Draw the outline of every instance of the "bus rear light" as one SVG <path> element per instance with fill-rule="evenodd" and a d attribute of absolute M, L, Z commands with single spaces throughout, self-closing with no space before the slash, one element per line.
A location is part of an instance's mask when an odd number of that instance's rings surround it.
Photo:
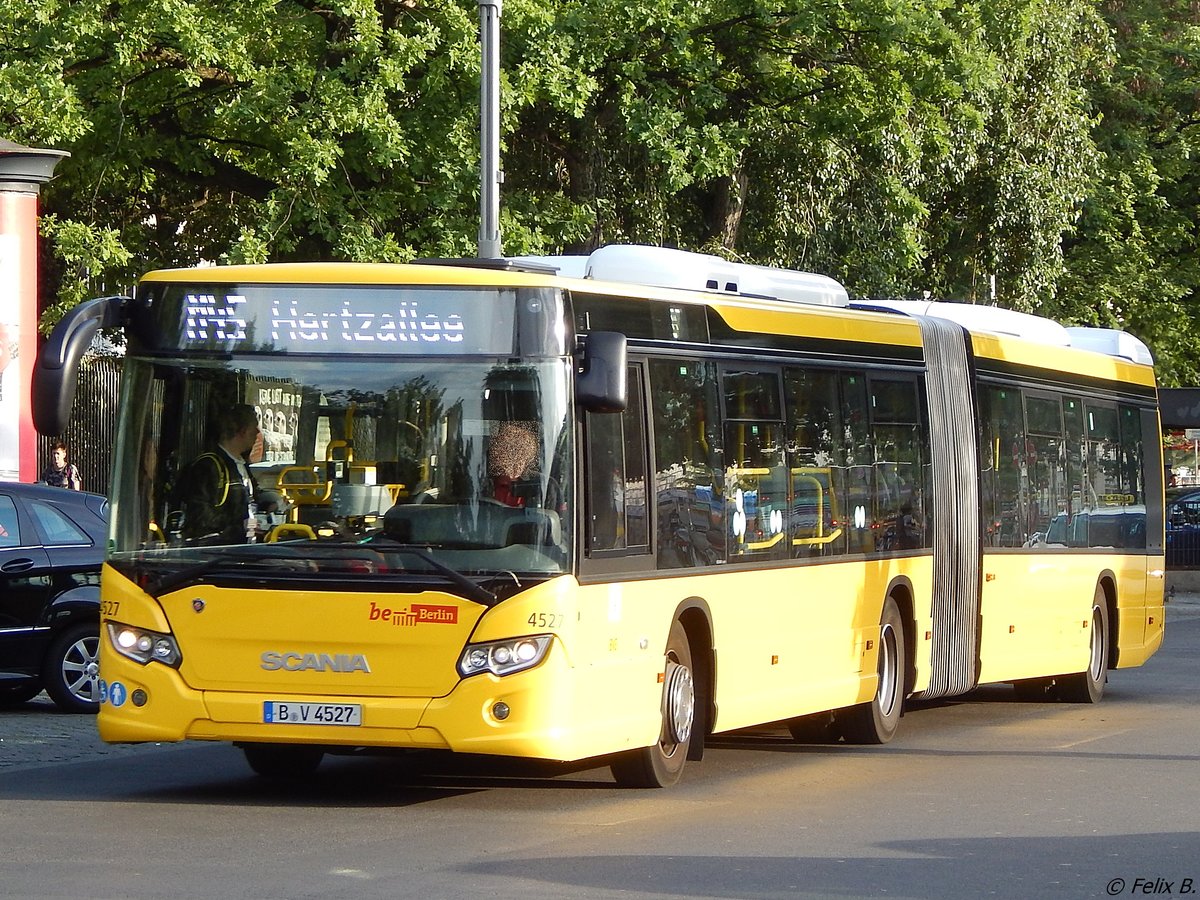
<path fill-rule="evenodd" d="M 155 661 L 177 668 L 181 660 L 181 654 L 173 636 L 110 621 L 106 623 L 111 646 L 120 654 L 142 665 Z"/>
<path fill-rule="evenodd" d="M 507 640 L 467 645 L 459 663 L 459 671 L 465 677 L 487 671 L 497 675 L 505 675 L 531 668 L 539 663 L 545 655 L 551 640 L 551 635 L 540 635 Z"/>

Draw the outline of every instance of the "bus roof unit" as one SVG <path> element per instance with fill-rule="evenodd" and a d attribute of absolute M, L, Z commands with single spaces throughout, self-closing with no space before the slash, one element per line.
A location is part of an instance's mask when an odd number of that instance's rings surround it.
<path fill-rule="evenodd" d="M 715 256 L 671 248 L 620 244 L 600 247 L 588 256 L 526 256 L 509 258 L 513 264 L 553 268 L 563 277 L 732 294 L 833 307 L 849 307 L 849 297 L 843 285 L 828 276 L 785 269 L 731 262 Z M 1152 356 L 1144 342 L 1121 330 L 1085 327 L 1067 327 L 1045 317 L 992 306 L 929 300 L 874 300 L 857 306 L 864 309 L 890 310 L 912 316 L 925 316 L 951 321 L 973 332 L 1017 337 L 1040 344 L 1083 349 L 1152 366 Z"/>
<path fill-rule="evenodd" d="M 1081 349 L 1130 360 L 1138 364 L 1153 365 L 1153 359 L 1148 347 L 1140 340 L 1129 333 L 1115 329 L 1088 327 L 1066 327 L 1048 318 L 992 306 L 938 301 L 880 300 L 866 305 L 872 308 L 886 308 L 914 316 L 926 316 L 952 321 L 974 332 L 1013 336 L 1043 344 Z"/>
<path fill-rule="evenodd" d="M 1152 353 L 1144 342 L 1129 333 L 1116 329 L 1089 327 L 1067 327 L 1071 342 L 1071 346 L 1128 359 L 1134 362 L 1146 365 L 1153 365 Z"/>
<path fill-rule="evenodd" d="M 1071 346 L 1071 340 L 1066 328 L 1051 319 L 997 307 L 940 301 L 882 300 L 870 302 L 869 306 L 894 310 L 913 316 L 927 316 L 955 322 L 971 331 L 1013 336 L 1040 343 L 1061 346 Z"/>
<path fill-rule="evenodd" d="M 849 304 L 848 294 L 840 283 L 826 276 L 792 270 L 730 262 L 715 256 L 674 249 L 639 245 L 609 245 L 598 249 L 589 256 L 518 257 L 518 261 L 555 266 L 563 276 L 641 285 L 736 294 L 843 308 Z"/>

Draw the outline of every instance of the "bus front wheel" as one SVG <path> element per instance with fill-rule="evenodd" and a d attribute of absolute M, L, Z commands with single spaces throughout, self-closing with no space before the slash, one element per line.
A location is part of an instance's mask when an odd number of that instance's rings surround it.
<path fill-rule="evenodd" d="M 1098 703 L 1103 696 L 1106 680 L 1109 638 L 1107 599 L 1103 587 L 1097 586 L 1094 597 L 1090 624 L 1089 667 L 1083 672 L 1058 678 L 1058 695 L 1063 701 L 1083 703 Z"/>
<path fill-rule="evenodd" d="M 876 694 L 872 701 L 840 711 L 836 714 L 836 724 L 847 743 L 870 744 L 882 744 L 891 741 L 898 729 L 904 699 L 906 670 L 904 624 L 895 600 L 890 595 L 883 605 L 878 640 L 878 680 Z"/>
<path fill-rule="evenodd" d="M 622 753 L 612 760 L 610 767 L 615 781 L 623 787 L 650 788 L 668 787 L 679 781 L 686 759 L 688 746 L 695 723 L 695 689 L 690 648 L 686 632 L 679 621 L 675 621 L 670 630 L 664 658 L 664 683 L 661 707 L 662 723 L 659 740 L 650 747 Z"/>

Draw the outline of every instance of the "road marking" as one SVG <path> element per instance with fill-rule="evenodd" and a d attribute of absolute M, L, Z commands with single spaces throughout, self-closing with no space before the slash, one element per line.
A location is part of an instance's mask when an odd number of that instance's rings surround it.
<path fill-rule="evenodd" d="M 1121 729 L 1115 731 L 1076 741 L 1063 744 L 1055 745 L 1053 749 L 1069 749 L 1107 738 L 1130 733 L 1131 729 Z"/>

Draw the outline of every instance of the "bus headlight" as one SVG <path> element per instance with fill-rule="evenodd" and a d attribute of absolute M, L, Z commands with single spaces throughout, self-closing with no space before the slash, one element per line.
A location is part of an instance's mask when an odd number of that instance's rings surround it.
<path fill-rule="evenodd" d="M 172 667 L 178 667 L 182 657 L 174 636 L 109 621 L 107 625 L 110 644 L 116 652 L 143 665 L 156 661 Z"/>
<path fill-rule="evenodd" d="M 536 666 L 544 657 L 550 645 L 551 635 L 538 635 L 505 640 L 467 645 L 460 659 L 459 670 L 462 676 L 466 677 L 486 671 L 499 676 L 510 674 Z"/>

